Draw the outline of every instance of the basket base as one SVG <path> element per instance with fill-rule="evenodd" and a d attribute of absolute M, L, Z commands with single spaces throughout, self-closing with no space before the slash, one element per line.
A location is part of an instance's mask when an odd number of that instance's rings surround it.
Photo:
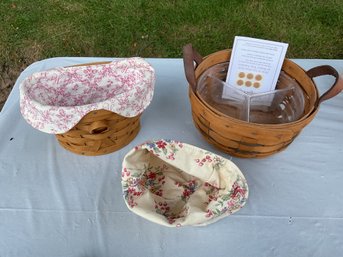
<path fill-rule="evenodd" d="M 234 148 L 227 146 L 223 145 L 211 138 L 205 133 L 195 124 L 196 128 L 198 129 L 202 136 L 207 142 L 223 152 L 230 155 L 231 156 L 241 158 L 265 158 L 282 151 L 286 149 L 291 142 L 293 142 L 293 140 L 288 143 L 281 146 L 279 148 L 269 152 L 261 152 L 252 150 L 246 151 L 248 150 L 243 150 L 239 148 Z"/>
<path fill-rule="evenodd" d="M 198 115 L 193 112 L 192 114 L 193 118 L 193 122 L 195 126 L 201 134 L 206 141 L 220 150 L 232 156 L 242 158 L 264 158 L 284 150 L 291 144 L 298 134 L 292 132 L 290 136 L 286 139 L 284 137 L 281 143 L 278 137 L 273 141 L 268 141 L 265 137 L 267 144 L 262 144 L 252 137 L 248 137 L 244 134 L 245 130 L 240 131 L 238 128 L 226 126 L 226 131 L 213 130 L 209 125 L 210 123 L 202 118 L 201 119 L 201 115 Z"/>

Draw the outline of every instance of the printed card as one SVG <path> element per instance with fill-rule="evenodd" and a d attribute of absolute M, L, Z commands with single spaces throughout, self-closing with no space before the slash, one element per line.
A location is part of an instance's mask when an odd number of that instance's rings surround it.
<path fill-rule="evenodd" d="M 247 93 L 253 93 L 253 94 L 269 92 L 275 89 L 288 46 L 288 44 L 284 43 L 258 39 L 236 36 L 235 38 L 231 56 L 226 83 Z M 228 89 L 224 86 L 222 98 L 228 98 Z"/>

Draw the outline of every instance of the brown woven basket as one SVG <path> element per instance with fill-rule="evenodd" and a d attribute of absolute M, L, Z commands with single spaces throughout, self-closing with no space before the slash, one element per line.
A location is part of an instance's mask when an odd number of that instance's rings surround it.
<path fill-rule="evenodd" d="M 106 110 L 91 111 L 81 119 L 77 125 L 67 132 L 62 134 L 57 134 L 56 136 L 60 144 L 66 149 L 77 154 L 93 156 L 111 153 L 123 147 L 132 141 L 138 133 L 140 129 L 140 123 L 139 121 L 140 115 L 132 118 L 127 118 Z"/>
<path fill-rule="evenodd" d="M 256 157 L 265 157 L 278 152 L 284 149 L 290 144 L 306 125 L 311 122 L 318 110 L 320 103 L 335 96 L 343 90 L 343 80 L 335 69 L 330 66 L 318 66 L 306 72 L 299 66 L 290 60 L 285 58 L 282 68 L 284 72 L 297 81 L 302 88 L 305 100 L 304 112 L 301 118 L 292 122 L 280 124 L 263 124 L 251 123 L 228 116 L 222 113 L 201 99 L 196 91 L 197 81 L 203 72 L 215 64 L 227 62 L 230 60 L 231 50 L 225 50 L 214 53 L 204 58 L 194 50 L 190 44 L 184 47 L 184 65 L 186 77 L 189 83 L 189 94 L 192 110 L 193 121 L 195 125 L 207 141 L 227 153 L 234 156 L 247 158 Z M 317 89 L 312 78 L 322 75 L 332 75 L 336 79 L 333 86 L 325 93 L 320 98 Z M 193 60 L 197 66 L 194 68 Z"/>
<path fill-rule="evenodd" d="M 56 135 L 56 137 L 62 147 L 76 154 L 92 156 L 107 154 L 120 149 L 132 141 L 138 133 L 140 129 L 140 115 L 131 118 L 127 118 L 107 110 L 95 110 L 97 111 L 92 111 L 85 115 L 72 129 L 65 133 Z M 96 62 L 98 63 L 93 63 L 78 65 L 77 66 L 96 65 L 110 63 L 108 62 Z"/>

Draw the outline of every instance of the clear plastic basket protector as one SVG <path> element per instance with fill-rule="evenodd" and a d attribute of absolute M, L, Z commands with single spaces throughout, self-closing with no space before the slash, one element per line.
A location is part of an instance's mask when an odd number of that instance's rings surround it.
<path fill-rule="evenodd" d="M 281 72 L 277 83 L 276 90 L 259 94 L 246 93 L 229 85 L 224 82 L 226 78 L 229 63 L 225 62 L 213 66 L 205 71 L 199 78 L 197 85 L 197 93 L 202 100 L 206 102 L 214 108 L 224 114 L 235 118 L 254 123 L 271 124 L 277 124 L 291 122 L 297 120 L 303 115 L 304 109 L 304 94 L 302 89 L 298 82 L 282 71 Z M 222 97 L 224 87 L 226 87 L 227 98 Z"/>

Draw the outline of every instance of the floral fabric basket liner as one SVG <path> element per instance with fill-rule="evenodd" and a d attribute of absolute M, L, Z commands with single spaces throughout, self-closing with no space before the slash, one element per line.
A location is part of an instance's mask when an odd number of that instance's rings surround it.
<path fill-rule="evenodd" d="M 122 168 L 122 185 L 125 201 L 129 209 L 135 213 L 153 222 L 170 227 L 175 227 L 189 225 L 207 225 L 231 214 L 237 211 L 244 206 L 248 197 L 248 185 L 243 175 L 237 166 L 229 160 L 212 153 L 188 144 L 170 140 L 160 140 L 145 143 L 132 149 L 124 158 Z"/>
<path fill-rule="evenodd" d="M 154 69 L 144 59 L 137 57 L 114 61 L 106 64 L 49 69 L 51 70 L 35 73 L 23 81 L 20 86 L 20 100 L 21 112 L 26 121 L 35 128 L 46 133 L 58 134 L 67 132 L 76 125 L 81 118 L 91 111 L 104 109 L 116 113 L 125 117 L 133 117 L 139 115 L 150 103 L 152 99 L 154 87 L 155 77 Z"/>

